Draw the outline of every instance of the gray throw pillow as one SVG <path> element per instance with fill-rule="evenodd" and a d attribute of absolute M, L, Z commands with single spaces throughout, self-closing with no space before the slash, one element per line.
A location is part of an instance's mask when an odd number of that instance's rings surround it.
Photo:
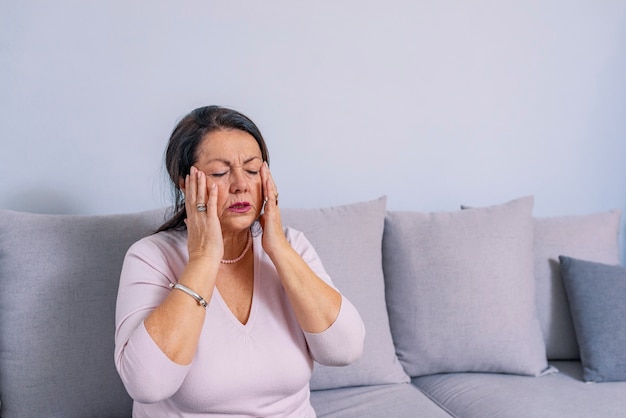
<path fill-rule="evenodd" d="M 610 265 L 573 258 L 566 256 L 559 256 L 563 281 L 569 302 L 583 366 L 583 379 L 588 382 L 626 381 L 626 268 L 618 265 Z"/>
<path fill-rule="evenodd" d="M 536 312 L 533 267 L 533 197 L 525 197 L 501 205 L 450 212 L 425 213 L 400 211 L 388 212 L 383 239 L 383 256 L 387 302 L 392 332 L 398 358 L 411 377 L 448 372 L 496 372 L 537 376 L 552 371 L 547 364 L 545 346 Z"/>
<path fill-rule="evenodd" d="M 381 247 L 386 209 L 386 197 L 371 201 L 321 209 L 282 209 L 281 214 L 283 225 L 302 231 L 315 248 L 326 270 L 336 286 L 357 308 L 365 324 L 366 332 L 363 356 L 351 365 L 342 368 L 323 366 L 316 364 L 311 382 L 311 389 L 315 390 L 354 386 L 408 382 L 409 378 L 403 370 L 396 356 L 390 332 L 385 296 L 382 262 Z"/>
<path fill-rule="evenodd" d="M 619 264 L 619 237 L 621 210 L 613 210 L 605 212 L 583 215 L 548 217 L 536 217 L 534 223 L 534 270 L 536 285 L 536 298 L 538 314 L 546 344 L 547 356 L 549 360 L 571 360 L 580 358 L 568 302 L 562 282 L 558 256 L 564 254 L 581 259 L 609 264 Z"/>
<path fill-rule="evenodd" d="M 125 253 L 132 243 L 151 232 L 163 219 L 163 210 L 123 215 L 96 216 L 41 215 L 0 210 L 0 345 L 0 392 L 3 417 L 26 417 L 49 416 L 62 417 L 131 416 L 132 403 L 116 371 L 113 358 L 116 298 L 120 272 Z"/>

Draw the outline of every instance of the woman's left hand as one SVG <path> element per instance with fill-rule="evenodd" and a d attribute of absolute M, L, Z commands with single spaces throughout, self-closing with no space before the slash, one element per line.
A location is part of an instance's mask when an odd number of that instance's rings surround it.
<path fill-rule="evenodd" d="M 266 162 L 264 162 L 261 168 L 261 175 L 264 203 L 264 211 L 259 220 L 263 229 L 263 235 L 262 244 L 265 251 L 272 257 L 287 246 L 290 247 L 284 233 L 281 221 L 280 212 L 278 205 L 278 192 Z"/>
<path fill-rule="evenodd" d="M 306 332 L 317 333 L 324 331 L 336 320 L 341 304 L 341 294 L 321 279 L 292 247 L 285 235 L 281 222 L 280 211 L 278 207 L 278 192 L 267 165 L 263 163 L 261 174 L 263 195 L 266 200 L 264 213 L 260 216 L 260 222 L 263 229 L 262 245 L 264 250 L 270 257 L 276 268 L 282 284 L 287 294 L 301 328 Z"/>

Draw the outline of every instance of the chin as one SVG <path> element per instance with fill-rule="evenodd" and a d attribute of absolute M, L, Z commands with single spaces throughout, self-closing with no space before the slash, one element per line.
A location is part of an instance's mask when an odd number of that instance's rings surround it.
<path fill-rule="evenodd" d="M 231 215 L 221 219 L 222 228 L 225 229 L 236 231 L 244 230 L 250 228 L 258 218 L 258 214 L 254 214 L 236 215 L 235 216 Z"/>

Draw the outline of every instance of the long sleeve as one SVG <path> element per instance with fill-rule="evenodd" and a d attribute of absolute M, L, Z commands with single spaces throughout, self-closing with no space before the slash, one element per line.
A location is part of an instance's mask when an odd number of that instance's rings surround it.
<path fill-rule="evenodd" d="M 135 401 L 148 404 L 157 402 L 170 397 L 180 388 L 191 366 L 178 365 L 170 360 L 153 341 L 142 322 L 128 341 L 124 350 L 118 359 L 118 370 L 126 388 L 129 394 Z"/>
<path fill-rule="evenodd" d="M 320 333 L 305 333 L 305 337 L 312 356 L 315 361 L 323 365 L 330 366 L 345 366 L 350 364 L 360 358 L 363 352 L 363 346 L 365 334 L 365 328 L 361 318 L 353 304 L 346 298 L 342 295 L 342 304 L 337 318 L 333 324 L 326 330 Z"/>
<path fill-rule="evenodd" d="M 153 403 L 169 397 L 179 389 L 189 370 L 189 366 L 181 366 L 171 361 L 160 349 L 152 339 L 145 328 L 143 321 L 165 298 L 169 292 L 169 282 L 177 282 L 177 272 L 181 272 L 186 262 L 186 256 L 183 235 L 174 233 L 168 235 L 160 233 L 158 239 L 153 236 L 142 239 L 133 245 L 127 252 L 122 269 L 116 309 L 115 362 L 119 374 L 130 396 L 138 402 Z"/>
<path fill-rule="evenodd" d="M 365 328 L 362 320 L 357 310 L 346 296 L 342 294 L 342 302 L 337 318 L 329 328 L 320 333 L 304 333 L 312 358 L 318 363 L 329 366 L 345 366 L 357 360 L 362 354 L 365 335 Z M 322 262 L 311 244 L 301 232 L 288 228 L 286 232 L 288 239 L 293 247 L 303 258 L 316 274 L 327 283 L 335 288 L 331 278 L 324 269 Z"/>

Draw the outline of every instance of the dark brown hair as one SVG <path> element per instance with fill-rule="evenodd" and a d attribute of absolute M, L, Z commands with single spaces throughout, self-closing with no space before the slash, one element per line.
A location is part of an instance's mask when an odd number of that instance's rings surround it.
<path fill-rule="evenodd" d="M 254 137 L 260 148 L 263 160 L 269 164 L 269 154 L 264 140 L 260 131 L 253 121 L 241 113 L 234 110 L 218 106 L 205 106 L 194 110 L 180 120 L 171 135 L 165 154 L 165 166 L 173 187 L 173 199 L 172 214 L 168 220 L 158 228 L 157 232 L 173 229 L 182 229 L 186 228 L 184 221 L 186 217 L 184 196 L 179 184 L 190 171 L 191 167 L 196 163 L 198 147 L 207 134 L 215 131 L 236 129 L 246 132 Z"/>

